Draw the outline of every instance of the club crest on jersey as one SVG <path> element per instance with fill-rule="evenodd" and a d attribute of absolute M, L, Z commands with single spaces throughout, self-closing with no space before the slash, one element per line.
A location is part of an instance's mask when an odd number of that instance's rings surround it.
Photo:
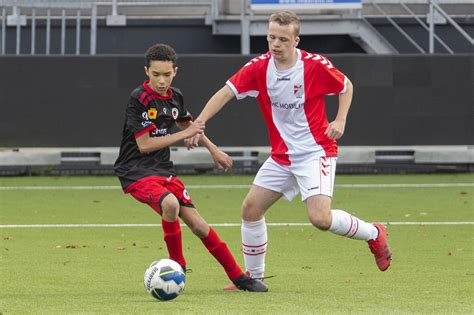
<path fill-rule="evenodd" d="M 176 120 L 178 116 L 178 112 L 179 113 L 177 108 L 172 108 L 172 113 L 173 119 L 174 119 Z"/>
<path fill-rule="evenodd" d="M 151 108 L 149 109 L 148 109 L 147 113 L 149 118 L 151 119 L 155 119 L 157 116 L 157 110 L 155 108 Z"/>
<path fill-rule="evenodd" d="M 190 196 L 186 189 L 184 189 L 183 192 L 183 196 L 185 199 L 190 200 Z"/>
<path fill-rule="evenodd" d="M 296 98 L 302 98 L 303 96 L 303 85 L 301 84 L 295 84 L 294 87 L 293 92 L 294 90 L 294 94 Z"/>

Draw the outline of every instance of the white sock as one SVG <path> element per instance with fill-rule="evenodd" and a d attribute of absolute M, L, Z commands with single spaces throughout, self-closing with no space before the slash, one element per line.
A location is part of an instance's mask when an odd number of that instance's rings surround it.
<path fill-rule="evenodd" d="M 265 218 L 258 221 L 248 221 L 242 220 L 242 225 L 241 229 L 242 237 L 242 245 L 246 270 L 246 271 L 250 273 L 250 277 L 255 278 L 263 278 L 265 269 L 265 255 L 267 247 L 267 243 L 268 239 Z"/>
<path fill-rule="evenodd" d="M 332 222 L 329 231 L 334 233 L 340 235 L 355 239 L 369 241 L 367 240 L 375 239 L 378 235 L 378 230 L 374 225 L 361 220 L 354 216 L 342 210 L 333 209 L 335 210 L 331 210 L 332 216 Z"/>

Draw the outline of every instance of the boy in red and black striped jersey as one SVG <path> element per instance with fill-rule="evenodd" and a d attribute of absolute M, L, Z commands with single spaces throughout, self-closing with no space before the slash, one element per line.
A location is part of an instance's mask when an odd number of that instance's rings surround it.
<path fill-rule="evenodd" d="M 197 134 L 204 134 L 204 124 L 193 122 L 191 114 L 185 109 L 182 93 L 171 85 L 177 71 L 177 55 L 169 45 L 157 44 L 147 49 L 145 72 L 149 79 L 132 91 L 126 110 L 124 127 L 119 156 L 114 167 L 116 174 L 119 178 L 124 192 L 130 194 L 139 201 L 148 205 L 161 216 L 165 242 L 171 259 L 176 260 L 186 271 L 186 263 L 182 250 L 182 238 L 178 215 L 195 235 L 199 237 L 204 245 L 223 267 L 229 278 L 240 290 L 267 292 L 267 286 L 259 280 L 252 279 L 243 273 L 225 243 L 198 213 L 183 183 L 178 179 L 170 158 L 169 146 L 177 142 L 188 139 Z M 228 169 L 233 166 L 231 158 L 219 149 L 206 137 L 202 135 L 200 143 L 208 149 L 218 169 Z M 175 124 L 182 130 L 172 134 L 171 129 Z"/>

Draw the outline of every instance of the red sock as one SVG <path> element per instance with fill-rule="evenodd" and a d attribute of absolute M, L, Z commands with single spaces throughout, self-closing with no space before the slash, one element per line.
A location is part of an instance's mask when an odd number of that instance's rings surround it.
<path fill-rule="evenodd" d="M 164 238 L 169 254 L 169 258 L 177 262 L 182 266 L 186 266 L 186 262 L 182 250 L 182 236 L 180 226 L 179 219 L 173 222 L 166 221 L 162 219 L 162 226 L 164 233 Z"/>
<path fill-rule="evenodd" d="M 200 239 L 209 251 L 223 267 L 228 276 L 231 281 L 233 281 L 243 274 L 242 270 L 236 262 L 233 256 L 229 250 L 225 242 L 221 241 L 218 236 L 211 227 L 209 233 L 207 237 Z"/>

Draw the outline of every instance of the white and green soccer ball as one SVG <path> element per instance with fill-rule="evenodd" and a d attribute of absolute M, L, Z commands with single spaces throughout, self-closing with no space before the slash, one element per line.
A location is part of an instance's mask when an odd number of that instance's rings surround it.
<path fill-rule="evenodd" d="M 149 293 L 156 299 L 162 301 L 168 301 L 174 299 L 184 291 L 186 278 L 182 267 L 176 262 L 170 259 L 160 259 L 162 260 L 155 261 L 148 267 L 144 275 L 144 285 L 148 293 Z"/>

